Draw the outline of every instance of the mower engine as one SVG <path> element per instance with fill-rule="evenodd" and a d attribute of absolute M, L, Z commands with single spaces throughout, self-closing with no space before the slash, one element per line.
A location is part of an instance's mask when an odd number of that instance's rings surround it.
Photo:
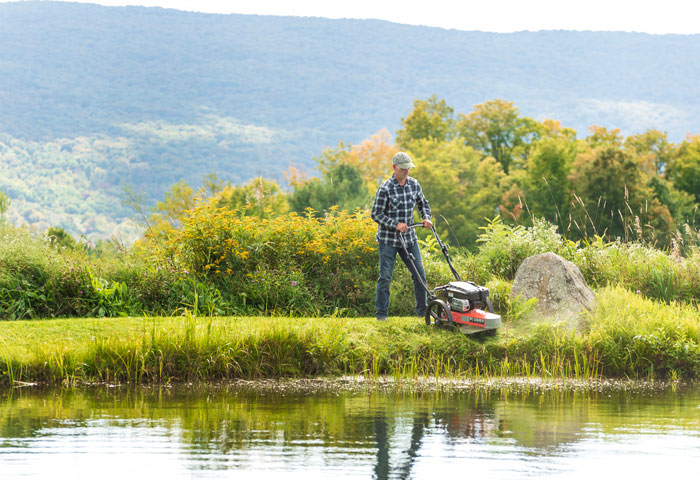
<path fill-rule="evenodd" d="M 501 316 L 494 313 L 489 297 L 489 289 L 471 282 L 455 281 L 434 289 L 434 294 L 437 300 L 441 300 L 444 311 L 437 315 L 448 323 L 459 327 L 464 333 L 471 334 L 481 332 L 495 333 L 501 325 Z"/>

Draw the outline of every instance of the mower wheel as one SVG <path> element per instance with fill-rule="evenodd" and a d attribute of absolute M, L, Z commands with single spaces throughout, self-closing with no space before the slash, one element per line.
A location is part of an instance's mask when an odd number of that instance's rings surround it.
<path fill-rule="evenodd" d="M 427 307 L 425 319 L 426 325 L 432 324 L 439 327 L 453 327 L 454 325 L 451 312 L 448 305 L 441 300 L 433 300 Z"/>

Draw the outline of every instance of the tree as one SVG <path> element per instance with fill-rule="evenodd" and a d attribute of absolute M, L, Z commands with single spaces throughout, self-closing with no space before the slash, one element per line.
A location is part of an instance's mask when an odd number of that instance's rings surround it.
<path fill-rule="evenodd" d="M 320 172 L 324 174 L 340 164 L 348 164 L 357 168 L 366 185 L 369 192 L 373 194 L 379 183 L 390 176 L 392 172 L 391 159 L 399 150 L 398 146 L 390 144 L 390 134 L 385 128 L 357 145 L 345 145 L 342 141 L 336 149 L 325 149 L 321 156 L 316 158 Z M 286 175 L 290 184 L 297 183 L 302 183 L 306 180 L 304 174 L 291 165 Z"/>
<path fill-rule="evenodd" d="M 614 129 L 610 130 L 605 127 L 594 125 L 589 128 L 590 133 L 588 137 L 586 137 L 586 141 L 591 148 L 602 146 L 607 146 L 619 148 L 622 147 L 623 139 L 619 129 Z"/>
<path fill-rule="evenodd" d="M 410 173 L 421 183 L 424 194 L 430 203 L 436 227 L 442 238 L 449 239 L 455 244 L 472 249 L 475 248 L 480 226 L 485 224 L 484 218 L 494 218 L 498 213 L 498 208 L 503 191 L 503 183 L 505 176 L 500 164 L 491 157 L 482 158 L 481 154 L 458 139 L 447 142 L 424 139 L 413 143 L 410 152 L 416 162 L 416 169 Z"/>
<path fill-rule="evenodd" d="M 667 176 L 673 183 L 676 188 L 693 195 L 696 203 L 700 203 L 700 135 L 695 135 L 686 139 L 679 147 L 677 156 L 669 163 L 668 168 Z"/>
<path fill-rule="evenodd" d="M 651 174 L 663 175 L 668 164 L 672 162 L 676 155 L 677 151 L 673 144 L 669 142 L 666 133 L 655 129 L 650 129 L 643 133 L 626 137 L 624 144 L 625 148 L 634 152 L 641 157 L 645 157 L 643 164 L 646 171 Z"/>
<path fill-rule="evenodd" d="M 237 210 L 246 216 L 254 216 L 260 218 L 266 218 L 278 216 L 287 213 L 289 207 L 286 196 L 277 183 L 273 181 L 265 179 L 260 176 L 251 180 L 245 185 L 233 187 L 229 185 L 225 187 L 215 195 L 217 207 L 226 207 L 233 210 Z"/>
<path fill-rule="evenodd" d="M 560 138 L 564 138 L 570 141 L 575 141 L 577 137 L 576 130 L 562 126 L 560 121 L 552 119 L 546 119 L 541 122 L 540 126 L 541 133 L 543 137 Z"/>
<path fill-rule="evenodd" d="M 368 208 L 372 200 L 365 186 L 358 167 L 344 163 L 340 163 L 325 171 L 322 178 L 313 178 L 304 183 L 296 185 L 293 192 L 289 197 L 289 203 L 292 210 L 302 214 L 308 208 L 312 208 L 317 214 L 321 215 L 333 206 L 337 206 L 342 210 L 352 211 L 358 208 Z"/>
<path fill-rule="evenodd" d="M 226 182 L 218 178 L 218 175 L 215 171 L 206 175 L 203 180 L 203 186 L 202 188 L 204 193 L 207 197 L 211 197 L 215 196 L 222 191 L 228 186 L 230 186 L 230 181 Z"/>
<path fill-rule="evenodd" d="M 660 204 L 669 210 L 671 216 L 675 221 L 676 228 L 683 223 L 695 224 L 693 217 L 697 207 L 694 196 L 687 192 L 676 189 L 672 182 L 661 176 L 656 175 L 650 179 L 649 184 Z"/>
<path fill-rule="evenodd" d="M 466 115 L 460 114 L 457 124 L 458 131 L 466 144 L 482 152 L 484 156 L 492 156 L 502 165 L 503 171 L 507 174 L 516 158 L 524 158 L 527 154 L 527 148 L 529 143 L 541 134 L 541 125 L 527 117 L 520 117 L 519 112 L 512 102 L 497 99 L 475 106 L 472 112 Z"/>
<path fill-rule="evenodd" d="M 78 243 L 76 241 L 64 228 L 60 227 L 50 227 L 47 231 L 46 238 L 51 246 L 57 249 L 63 249 L 74 250 L 78 247 Z"/>
<path fill-rule="evenodd" d="M 621 148 L 622 142 L 613 141 L 600 143 L 577 157 L 570 177 L 575 195 L 571 205 L 572 221 L 582 236 L 587 236 L 589 231 L 599 235 L 606 234 L 613 238 L 634 239 L 640 240 L 655 237 L 667 242 L 669 234 L 675 230 L 675 223 L 668 208 L 661 204 L 650 184 L 650 178 L 640 166 L 639 158 Z M 644 234 L 645 227 L 649 233 Z"/>
<path fill-rule="evenodd" d="M 437 95 L 433 95 L 426 100 L 414 100 L 413 109 L 406 118 L 401 119 L 402 128 L 398 130 L 396 135 L 397 143 L 404 149 L 408 148 L 412 142 L 419 140 L 426 140 L 430 139 L 438 141 L 448 141 L 455 137 L 457 132 L 453 108 L 447 105 L 445 100 L 438 99 Z"/>
<path fill-rule="evenodd" d="M 164 195 L 164 200 L 157 202 L 155 209 L 156 213 L 152 216 L 153 223 L 166 221 L 176 228 L 181 226 L 186 211 L 192 209 L 195 203 L 195 198 L 194 191 L 184 180 L 180 180 L 171 186 L 170 190 L 166 191 Z"/>
<path fill-rule="evenodd" d="M 563 135 L 561 136 L 548 136 L 538 141 L 533 148 L 528 158 L 525 177 L 523 182 L 526 202 L 532 214 L 537 217 L 543 217 L 552 223 L 563 228 L 563 221 L 567 218 L 571 195 L 571 183 L 569 176 L 578 151 L 578 145 L 576 141 Z"/>

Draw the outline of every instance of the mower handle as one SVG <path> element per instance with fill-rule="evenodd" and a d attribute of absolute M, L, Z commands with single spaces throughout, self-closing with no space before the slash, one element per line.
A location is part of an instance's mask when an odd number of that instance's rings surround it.
<path fill-rule="evenodd" d="M 443 243 L 439 237 L 433 224 L 430 228 L 446 260 L 451 271 L 455 277 L 457 281 L 461 281 L 461 277 L 452 264 L 448 251 L 448 246 Z M 408 254 L 403 236 L 405 232 L 399 232 L 398 236 L 403 248 L 406 252 Z M 422 222 L 418 223 L 408 224 L 408 228 L 414 228 L 420 226 L 424 226 Z M 426 290 L 428 290 L 426 286 Z"/>
<path fill-rule="evenodd" d="M 421 222 L 419 223 L 408 224 L 409 229 L 410 228 L 421 227 L 423 226 L 423 223 Z"/>

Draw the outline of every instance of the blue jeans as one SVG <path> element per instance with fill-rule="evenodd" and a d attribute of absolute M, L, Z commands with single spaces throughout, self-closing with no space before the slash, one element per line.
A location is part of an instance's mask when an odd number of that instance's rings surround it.
<path fill-rule="evenodd" d="M 409 258 L 407 258 L 402 248 L 379 243 L 379 277 L 377 282 L 376 295 L 376 318 L 387 317 L 390 298 L 390 284 L 392 279 L 396 254 L 398 253 L 405 264 L 411 273 L 414 285 L 414 292 L 416 303 L 416 314 L 421 317 L 425 314 L 427 303 L 427 294 L 420 281 L 411 267 Z M 425 274 L 419 247 L 417 243 L 407 246 L 408 251 L 414 255 L 414 263 L 424 283 L 425 281 Z"/>

